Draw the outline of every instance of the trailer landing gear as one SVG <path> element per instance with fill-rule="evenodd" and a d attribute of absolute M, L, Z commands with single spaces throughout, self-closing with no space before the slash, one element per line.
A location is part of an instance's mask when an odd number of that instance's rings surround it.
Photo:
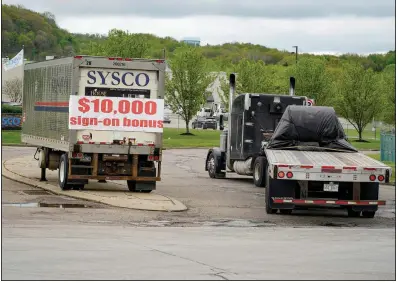
<path fill-rule="evenodd" d="M 41 176 L 40 181 L 42 182 L 43 181 L 47 181 L 46 176 L 46 168 L 41 168 Z"/>

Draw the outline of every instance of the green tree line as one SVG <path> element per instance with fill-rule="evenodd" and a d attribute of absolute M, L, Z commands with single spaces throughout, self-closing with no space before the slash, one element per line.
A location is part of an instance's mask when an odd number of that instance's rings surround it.
<path fill-rule="evenodd" d="M 14 56 L 24 44 L 27 58 L 34 60 L 43 60 L 46 55 L 68 56 L 78 54 L 133 58 L 161 58 L 165 56 L 174 76 L 167 77 L 166 99 L 175 111 L 179 111 L 186 122 L 187 132 L 189 131 L 188 122 L 204 103 L 210 82 L 216 78 L 208 72 L 237 72 L 237 93 L 249 92 L 279 94 L 288 94 L 289 76 L 296 77 L 296 95 L 305 96 L 315 99 L 316 105 L 333 106 L 339 115 L 347 119 L 358 130 L 360 141 L 365 127 L 374 118 L 395 125 L 395 51 L 391 51 L 386 54 L 372 54 L 368 56 L 362 56 L 355 54 L 347 54 L 339 56 L 300 54 L 297 64 L 293 53 L 248 43 L 228 43 L 220 45 L 209 45 L 197 47 L 191 47 L 171 37 L 164 38 L 149 34 L 140 34 L 114 29 L 106 35 L 92 34 L 72 34 L 58 27 L 52 13 L 39 13 L 28 10 L 20 6 L 2 5 L 2 56 Z M 219 90 L 221 98 L 225 103 L 228 93 L 228 83 L 224 77 Z"/>
<path fill-rule="evenodd" d="M 38 61 L 45 59 L 45 55 L 69 56 L 77 54 L 85 54 L 89 55 L 104 54 L 104 50 L 108 50 L 110 56 L 162 58 L 165 53 L 167 59 L 172 59 L 175 55 L 175 50 L 185 45 L 184 43 L 171 37 L 159 37 L 154 35 L 139 33 L 135 34 L 119 30 L 111 30 L 107 35 L 95 34 L 73 34 L 59 27 L 53 14 L 46 12 L 41 13 L 29 10 L 19 5 L 2 5 L 2 57 L 12 57 L 21 50 L 24 45 L 25 53 L 27 59 Z M 198 47 L 206 61 L 206 67 L 211 71 L 230 71 L 236 68 L 237 64 L 243 60 L 262 62 L 266 65 L 285 66 L 291 66 L 295 64 L 295 55 L 292 51 L 280 50 L 256 44 L 246 43 L 227 43 L 219 45 L 207 45 Z M 365 68 L 380 72 L 391 64 L 395 64 L 395 51 L 391 51 L 386 54 L 373 54 L 366 56 L 362 56 L 355 54 L 345 54 L 340 56 L 300 54 L 300 57 L 322 58 L 327 68 L 340 68 L 346 63 L 359 63 Z M 104 47 L 110 44 L 115 47 Z M 112 43 L 117 41 L 118 45 Z"/>

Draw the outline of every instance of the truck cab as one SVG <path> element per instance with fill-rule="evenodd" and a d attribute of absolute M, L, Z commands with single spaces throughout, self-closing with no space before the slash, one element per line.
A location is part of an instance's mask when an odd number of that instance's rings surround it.
<path fill-rule="evenodd" d="M 230 114 L 228 120 L 228 129 L 223 130 L 220 139 L 220 147 L 209 149 L 206 160 L 205 168 L 211 178 L 225 178 L 227 169 L 240 175 L 253 176 L 253 180 L 255 185 L 260 187 L 264 186 L 264 172 L 265 164 L 260 164 L 260 173 L 254 174 L 256 165 L 255 162 L 257 158 L 262 156 L 265 163 L 264 149 L 270 137 L 275 130 L 287 106 L 292 105 L 298 105 L 306 107 L 307 103 L 307 97 L 295 96 L 294 93 L 295 78 L 290 78 L 290 95 L 257 93 L 248 93 L 240 94 L 234 98 L 235 87 L 234 78 L 230 78 L 231 90 L 229 102 L 230 104 Z M 223 128 L 223 118 L 221 115 L 220 124 L 220 128 Z"/>

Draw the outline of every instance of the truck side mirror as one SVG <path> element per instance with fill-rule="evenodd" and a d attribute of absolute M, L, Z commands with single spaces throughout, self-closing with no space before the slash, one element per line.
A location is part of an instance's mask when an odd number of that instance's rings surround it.
<path fill-rule="evenodd" d="M 224 119 L 223 115 L 220 115 L 219 118 L 219 122 L 220 124 L 219 129 L 222 131 L 224 128 L 223 121 L 223 117 Z"/>

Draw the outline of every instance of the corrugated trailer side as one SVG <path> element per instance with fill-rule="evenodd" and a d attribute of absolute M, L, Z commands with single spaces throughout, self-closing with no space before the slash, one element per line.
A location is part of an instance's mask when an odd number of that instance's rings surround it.
<path fill-rule="evenodd" d="M 25 65 L 24 75 L 23 98 L 23 109 L 22 142 L 42 147 L 42 146 L 64 151 L 69 151 L 69 133 L 68 124 L 69 98 L 73 91 L 75 83 L 73 77 L 74 69 L 73 67 L 74 59 L 71 57 L 29 64 Z"/>

